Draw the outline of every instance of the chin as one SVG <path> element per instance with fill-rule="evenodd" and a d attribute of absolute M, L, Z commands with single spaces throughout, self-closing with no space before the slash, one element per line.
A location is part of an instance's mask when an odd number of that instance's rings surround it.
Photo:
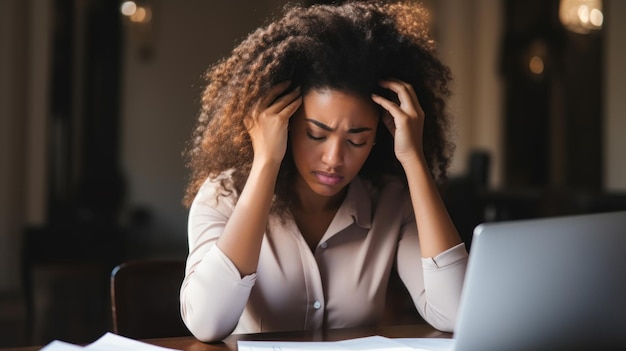
<path fill-rule="evenodd" d="M 331 197 L 335 196 L 339 194 L 345 189 L 347 184 L 327 185 L 317 184 L 313 184 L 315 185 L 309 185 L 310 187 L 317 195 L 327 197 Z"/>

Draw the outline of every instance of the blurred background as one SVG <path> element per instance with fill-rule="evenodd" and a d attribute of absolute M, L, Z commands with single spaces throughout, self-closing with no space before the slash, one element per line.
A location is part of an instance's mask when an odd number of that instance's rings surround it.
<path fill-rule="evenodd" d="M 123 261 L 140 258 L 184 258 L 187 253 L 186 210 L 181 204 L 187 173 L 181 156 L 199 108 L 199 96 L 204 84 L 202 74 L 211 64 L 224 57 L 245 35 L 280 12 L 285 1 L 138 0 L 132 3 L 115 0 L 0 0 L 0 347 L 44 344 L 54 339 L 78 343 L 90 342 L 111 328 L 108 283 L 111 268 Z M 469 249 L 473 227 L 480 222 L 626 209 L 626 65 L 626 20 L 626 2 L 618 0 L 431 0 L 423 2 L 432 10 L 431 26 L 443 60 L 451 67 L 455 79 L 450 109 L 454 118 L 456 151 L 449 182 L 441 189 L 448 208 Z"/>

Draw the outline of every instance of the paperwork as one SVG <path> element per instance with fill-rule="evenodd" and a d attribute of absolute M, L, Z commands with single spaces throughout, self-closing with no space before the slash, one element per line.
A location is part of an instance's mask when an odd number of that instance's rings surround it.
<path fill-rule="evenodd" d="M 371 351 L 414 351 L 418 350 L 425 351 L 452 351 L 454 347 L 454 339 L 426 338 L 388 338 L 380 336 L 372 336 L 368 337 L 338 341 L 304 342 L 270 341 L 238 341 L 238 351 L 299 351 L 303 350 L 308 351 L 352 351 L 356 350 Z"/>
<path fill-rule="evenodd" d="M 138 351 L 174 351 L 176 350 L 153 345 L 111 333 L 106 333 L 96 341 L 86 346 L 80 346 L 56 340 L 43 347 L 40 351 L 76 351 L 80 350 L 99 351 L 110 351 L 114 350 L 119 351 L 129 350 Z"/>
<path fill-rule="evenodd" d="M 306 342 L 272 341 L 237 341 L 238 351 L 353 351 L 357 350 L 366 351 L 452 351 L 454 346 L 454 339 L 426 338 L 388 338 L 381 336 L 371 336 L 367 337 L 336 341 Z M 138 351 L 180 351 L 146 343 L 111 333 L 106 333 L 96 341 L 85 346 L 81 346 L 56 340 L 43 347 L 40 351 L 123 351 L 127 350 Z"/>

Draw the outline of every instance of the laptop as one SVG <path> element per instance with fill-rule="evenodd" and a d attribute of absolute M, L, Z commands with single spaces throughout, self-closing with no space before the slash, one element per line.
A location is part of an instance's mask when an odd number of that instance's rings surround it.
<path fill-rule="evenodd" d="M 479 224 L 475 229 L 454 336 L 455 351 L 560 350 L 626 350 L 626 211 L 622 211 Z"/>

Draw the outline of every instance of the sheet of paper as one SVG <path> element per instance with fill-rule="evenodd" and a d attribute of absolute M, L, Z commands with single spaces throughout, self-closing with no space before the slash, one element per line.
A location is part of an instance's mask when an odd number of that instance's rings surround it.
<path fill-rule="evenodd" d="M 413 349 L 405 345 L 406 344 L 398 343 L 395 339 L 378 336 L 370 336 L 372 337 L 367 337 L 338 341 L 337 344 L 347 347 L 348 350 L 382 350 L 405 351 L 412 351 Z"/>
<path fill-rule="evenodd" d="M 174 351 L 171 349 L 153 345 L 136 340 L 128 338 L 109 332 L 104 335 L 94 342 L 84 347 L 83 350 L 98 351 L 126 350 L 141 351 Z"/>
<path fill-rule="evenodd" d="M 99 351 L 151 351 L 181 351 L 153 345 L 143 342 L 108 332 L 92 343 L 83 347 L 57 340 L 53 341 L 42 348 L 40 351 L 76 351 L 80 350 Z"/>
<path fill-rule="evenodd" d="M 238 341 L 238 351 L 296 351 L 300 350 L 311 351 L 353 351 L 357 350 L 376 351 L 413 351 L 417 350 L 430 351 L 452 351 L 454 343 L 452 339 L 421 338 L 388 338 L 380 336 L 372 336 L 370 337 L 358 338 L 339 341 L 317 342 L 294 342 L 272 341 Z"/>
<path fill-rule="evenodd" d="M 454 351 L 455 339 L 435 338 L 397 338 L 393 340 L 408 346 L 415 350 L 442 351 Z"/>
<path fill-rule="evenodd" d="M 82 347 L 69 343 L 57 340 L 54 340 L 39 350 L 42 351 L 75 351 L 82 350 Z"/>
<path fill-rule="evenodd" d="M 237 343 L 238 351 L 283 351 L 304 350 L 313 351 L 317 350 L 332 351 L 345 351 L 346 349 L 341 347 L 334 342 L 298 342 L 276 341 L 238 341 Z"/>

